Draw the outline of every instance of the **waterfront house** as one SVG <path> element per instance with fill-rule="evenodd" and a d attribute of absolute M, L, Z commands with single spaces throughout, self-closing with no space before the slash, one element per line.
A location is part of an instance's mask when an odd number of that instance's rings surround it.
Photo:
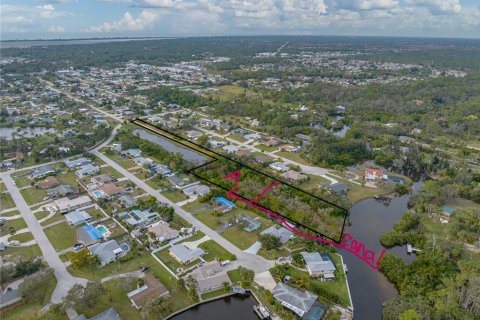
<path fill-rule="evenodd" d="M 268 234 L 279 238 L 282 245 L 286 243 L 286 242 L 294 237 L 294 236 L 293 232 L 283 227 L 279 227 L 275 225 L 266 229 L 259 234 L 263 235 Z"/>
<path fill-rule="evenodd" d="M 219 262 L 214 260 L 209 262 L 204 265 L 197 268 L 190 273 L 190 274 L 197 283 L 198 290 L 202 293 L 207 292 L 223 287 L 223 284 L 226 283 L 231 284 L 230 279 L 227 274 L 227 269 L 221 266 Z"/>
<path fill-rule="evenodd" d="M 337 270 L 330 257 L 326 252 L 321 254 L 317 252 L 301 252 L 301 254 L 304 259 L 308 271 L 311 276 L 322 276 L 326 279 L 331 279 L 335 278 L 334 273 Z"/>
<path fill-rule="evenodd" d="M 144 279 L 144 285 L 128 293 L 127 296 L 130 300 L 135 308 L 140 309 L 145 303 L 154 298 L 168 296 L 169 292 L 165 286 L 154 276 L 150 274 L 145 274 Z"/>
<path fill-rule="evenodd" d="M 170 255 L 179 262 L 184 265 L 185 265 L 196 260 L 206 253 L 202 250 L 203 249 L 198 248 L 191 250 L 184 245 L 180 244 L 179 245 L 175 245 L 170 248 L 169 251 Z"/>
<path fill-rule="evenodd" d="M 99 314 L 98 314 L 91 318 L 86 318 L 83 314 L 74 319 L 75 320 L 122 320 L 120 316 L 117 311 L 113 308 L 110 308 L 106 310 Z"/>
<path fill-rule="evenodd" d="M 364 176 L 366 181 L 374 181 L 380 179 L 380 180 L 383 179 L 384 174 L 383 170 L 369 168 L 365 168 Z"/>
<path fill-rule="evenodd" d="M 321 304 L 317 300 L 318 296 L 307 291 L 303 292 L 284 284 L 285 283 L 279 282 L 274 288 L 272 293 L 275 300 L 279 302 L 286 308 L 292 311 L 303 319 L 310 320 L 318 320 L 322 318 L 326 311 L 327 307 Z"/>

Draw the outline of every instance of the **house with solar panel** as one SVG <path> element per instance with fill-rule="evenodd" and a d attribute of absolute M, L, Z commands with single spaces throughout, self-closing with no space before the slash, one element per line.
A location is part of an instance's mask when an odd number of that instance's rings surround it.
<path fill-rule="evenodd" d="M 133 209 L 135 210 L 127 211 L 119 213 L 119 217 L 123 219 L 127 223 L 135 227 L 138 227 L 147 225 L 151 223 L 160 218 L 160 215 L 156 212 L 154 212 L 150 210 L 145 210 Z"/>

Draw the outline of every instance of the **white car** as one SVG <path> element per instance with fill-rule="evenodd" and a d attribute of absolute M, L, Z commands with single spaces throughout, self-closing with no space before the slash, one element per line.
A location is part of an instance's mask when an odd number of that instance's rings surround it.
<path fill-rule="evenodd" d="M 11 246 L 18 246 L 20 245 L 20 241 L 16 240 L 12 240 L 14 241 L 10 241 L 9 244 Z"/>
<path fill-rule="evenodd" d="M 58 209 L 54 206 L 50 206 L 48 209 L 53 215 L 57 210 Z"/>

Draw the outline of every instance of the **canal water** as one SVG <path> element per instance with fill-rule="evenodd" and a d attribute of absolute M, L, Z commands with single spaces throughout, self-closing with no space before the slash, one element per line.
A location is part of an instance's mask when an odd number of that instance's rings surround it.
<path fill-rule="evenodd" d="M 142 139 L 147 140 L 160 146 L 166 150 L 173 153 L 180 153 L 184 159 L 197 165 L 204 163 L 209 160 L 207 157 L 200 154 L 186 147 L 181 146 L 178 144 L 174 143 L 167 139 L 155 134 L 150 133 L 142 129 L 137 129 L 133 131 Z"/>
<path fill-rule="evenodd" d="M 371 268 L 365 263 L 347 251 L 338 250 L 348 267 L 348 280 L 354 306 L 354 319 L 363 320 L 374 320 L 381 319 L 382 315 L 382 304 L 387 300 L 397 297 L 398 293 L 393 284 L 391 284 L 381 272 Z M 413 186 L 413 192 L 409 194 L 394 198 L 387 204 L 371 198 L 361 201 L 354 205 L 350 210 L 350 218 L 352 225 L 346 231 L 359 241 L 364 243 L 367 248 L 380 254 L 382 247 L 379 240 L 382 234 L 392 229 L 394 224 L 398 221 L 404 212 L 408 209 L 407 204 L 411 196 L 421 188 L 424 182 L 416 182 Z M 416 257 L 413 255 L 407 255 L 405 246 L 403 246 L 394 248 L 387 251 L 394 253 L 408 263 L 412 261 Z"/>
<path fill-rule="evenodd" d="M 189 320 L 193 319 L 198 320 L 258 320 L 258 319 L 253 310 L 253 306 L 257 303 L 252 296 L 247 297 L 235 296 L 231 296 L 224 299 L 217 300 L 200 305 L 190 309 L 170 319 L 173 320 Z"/>

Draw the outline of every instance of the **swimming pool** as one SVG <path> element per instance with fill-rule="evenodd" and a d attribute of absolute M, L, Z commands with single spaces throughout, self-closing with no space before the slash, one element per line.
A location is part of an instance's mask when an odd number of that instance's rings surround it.
<path fill-rule="evenodd" d="M 217 203 L 231 207 L 235 207 L 235 204 L 232 202 L 222 197 L 216 197 L 215 199 Z"/>
<path fill-rule="evenodd" d="M 101 233 L 104 238 L 107 237 L 108 237 L 112 234 L 111 233 L 104 225 L 99 225 L 95 227 L 96 230 Z"/>
<path fill-rule="evenodd" d="M 94 190 L 93 192 L 92 190 L 92 195 L 96 198 L 98 199 L 103 197 L 104 195 L 104 193 L 100 190 Z"/>

